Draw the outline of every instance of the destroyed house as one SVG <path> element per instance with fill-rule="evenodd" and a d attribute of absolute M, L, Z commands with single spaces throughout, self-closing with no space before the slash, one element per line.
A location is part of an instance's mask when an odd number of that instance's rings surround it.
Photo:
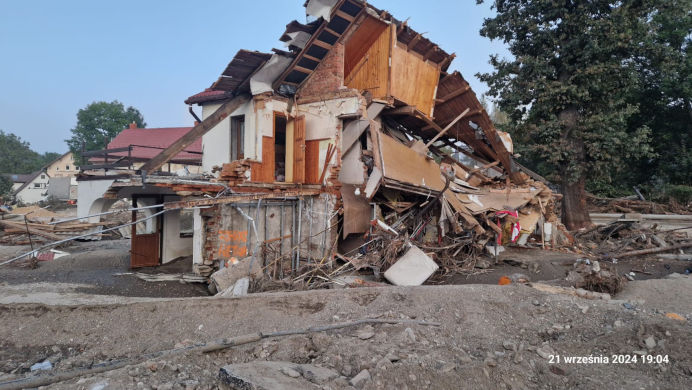
<path fill-rule="evenodd" d="M 106 177 L 84 173 L 83 179 L 99 182 L 106 193 L 91 213 L 119 198 L 132 198 L 135 205 L 161 206 L 133 212 L 132 245 L 132 267 L 156 265 L 179 256 L 192 256 L 195 272 L 206 275 L 248 256 L 277 278 L 305 267 L 329 264 L 340 247 L 359 247 L 373 237 L 385 246 L 382 236 L 407 237 L 413 242 L 441 242 L 448 237 L 488 237 L 503 229 L 487 219 L 490 212 L 524 207 L 541 208 L 548 219 L 550 190 L 521 171 L 512 160 L 511 137 L 497 130 L 461 73 L 448 71 L 455 54 L 450 54 L 392 15 L 361 0 L 308 0 L 305 5 L 311 23 L 290 22 L 280 39 L 286 48 L 268 53 L 240 50 L 208 89 L 187 98 L 186 104 L 202 106 L 201 123 L 141 166 L 136 175 Z M 203 175 L 185 177 L 162 175 L 159 168 L 201 137 Z M 181 225 L 190 225 L 190 234 L 183 234 Z"/>

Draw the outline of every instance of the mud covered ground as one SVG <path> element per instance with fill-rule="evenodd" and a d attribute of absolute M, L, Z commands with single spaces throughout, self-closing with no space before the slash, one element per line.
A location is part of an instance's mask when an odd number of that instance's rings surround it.
<path fill-rule="evenodd" d="M 226 388 L 218 377 L 221 366 L 254 361 L 253 368 L 266 361 L 309 364 L 332 370 L 337 376 L 317 385 L 306 378 L 277 374 L 302 388 L 350 388 L 352 379 L 367 370 L 369 378 L 356 384 L 365 389 L 473 388 L 540 389 L 565 388 L 599 389 L 606 388 L 689 389 L 692 385 L 692 348 L 687 341 L 692 335 L 692 300 L 692 279 L 683 275 L 672 278 L 628 283 L 624 292 L 610 301 L 593 301 L 565 295 L 543 293 L 524 285 L 497 286 L 485 285 L 370 288 L 252 295 L 235 299 L 190 298 L 148 302 L 69 305 L 12 304 L 0 305 L 0 382 L 25 375 L 32 364 L 49 359 L 55 372 L 105 361 L 256 332 L 266 332 L 368 318 L 416 319 L 442 323 L 439 327 L 412 325 L 379 325 L 270 339 L 223 351 L 152 360 L 110 372 L 74 379 L 49 386 L 58 389 L 111 389 L 132 388 L 155 389 L 207 389 Z M 668 363 L 565 363 L 563 358 L 573 356 L 610 358 L 614 355 L 642 356 L 667 356 Z M 673 311 L 684 320 L 666 317 Z"/>

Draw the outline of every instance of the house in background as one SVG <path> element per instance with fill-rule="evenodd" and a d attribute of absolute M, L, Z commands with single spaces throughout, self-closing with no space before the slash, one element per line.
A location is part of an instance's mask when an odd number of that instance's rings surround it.
<path fill-rule="evenodd" d="M 29 204 L 37 203 L 46 200 L 50 177 L 44 168 L 41 170 L 28 175 L 12 175 L 11 178 L 16 176 L 18 180 L 24 181 L 21 184 L 15 181 L 13 196 L 18 203 Z"/>
<path fill-rule="evenodd" d="M 88 152 L 83 156 L 89 156 L 89 163 L 99 165 L 99 169 L 112 164 L 114 168 L 125 168 L 133 170 L 137 170 L 146 162 L 168 147 L 174 142 L 190 131 L 193 127 L 153 128 L 138 128 L 133 122 L 129 127 L 117 135 L 107 146 L 106 150 L 94 152 Z M 199 173 L 202 160 L 202 143 L 200 139 L 186 148 L 169 161 L 166 165 L 162 167 L 162 171 L 174 173 L 182 170 L 194 174 Z M 93 165 L 84 168 L 91 169 Z"/>
<path fill-rule="evenodd" d="M 79 171 L 79 169 L 76 165 L 74 160 L 74 156 L 72 152 L 67 152 L 46 166 L 45 170 L 48 172 L 51 178 L 68 177 L 75 177 Z"/>

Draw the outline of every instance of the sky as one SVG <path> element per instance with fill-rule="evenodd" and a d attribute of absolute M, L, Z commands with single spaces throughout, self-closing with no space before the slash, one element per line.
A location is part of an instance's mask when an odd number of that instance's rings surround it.
<path fill-rule="evenodd" d="M 79 0 L 29 0 L 17 1 L 3 0 L 0 15 L 0 130 L 17 134 L 39 152 L 66 152 L 65 142 L 76 123 L 77 111 L 95 101 L 119 101 L 140 111 L 149 127 L 191 126 L 193 121 L 184 102 L 186 98 L 210 86 L 240 48 L 268 52 L 273 48 L 284 48 L 279 38 L 291 20 L 306 22 L 304 0 L 207 0 L 202 2 L 171 0 L 129 0 L 107 1 Z M 399 20 L 409 19 L 409 25 L 448 52 L 458 54 L 450 69 L 461 71 L 479 96 L 488 88 L 475 77 L 475 73 L 492 71 L 488 61 L 491 54 L 509 55 L 504 45 L 481 37 L 478 32 L 484 19 L 493 15 L 488 2 L 478 6 L 474 0 L 370 0 L 374 6 L 387 10 Z"/>

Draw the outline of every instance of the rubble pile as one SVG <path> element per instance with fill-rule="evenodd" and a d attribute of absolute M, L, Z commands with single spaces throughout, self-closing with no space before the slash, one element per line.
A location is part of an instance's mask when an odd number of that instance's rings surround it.
<path fill-rule="evenodd" d="M 677 214 L 688 215 L 692 214 L 692 208 L 683 206 L 674 202 L 665 203 L 665 204 L 642 200 L 635 196 L 616 198 L 605 198 L 592 195 L 587 195 L 587 205 L 590 212 L 601 213 L 625 213 L 660 214 Z"/>
<path fill-rule="evenodd" d="M 618 220 L 605 225 L 597 225 L 590 229 L 574 234 L 577 241 L 575 252 L 597 258 L 603 258 L 617 261 L 618 257 L 631 251 L 650 250 L 654 253 L 658 249 L 663 251 L 689 241 L 688 234 L 682 230 L 662 230 L 656 226 L 646 227 L 633 220 Z"/>
<path fill-rule="evenodd" d="M 61 223 L 54 223 L 61 219 L 60 215 L 37 206 L 30 206 L 8 210 L 2 213 L 0 223 L 0 243 L 4 245 L 19 245 L 40 244 L 58 241 L 101 228 L 105 228 L 118 225 L 119 221 L 111 220 L 95 223 L 89 223 L 77 221 L 72 221 Z"/>

